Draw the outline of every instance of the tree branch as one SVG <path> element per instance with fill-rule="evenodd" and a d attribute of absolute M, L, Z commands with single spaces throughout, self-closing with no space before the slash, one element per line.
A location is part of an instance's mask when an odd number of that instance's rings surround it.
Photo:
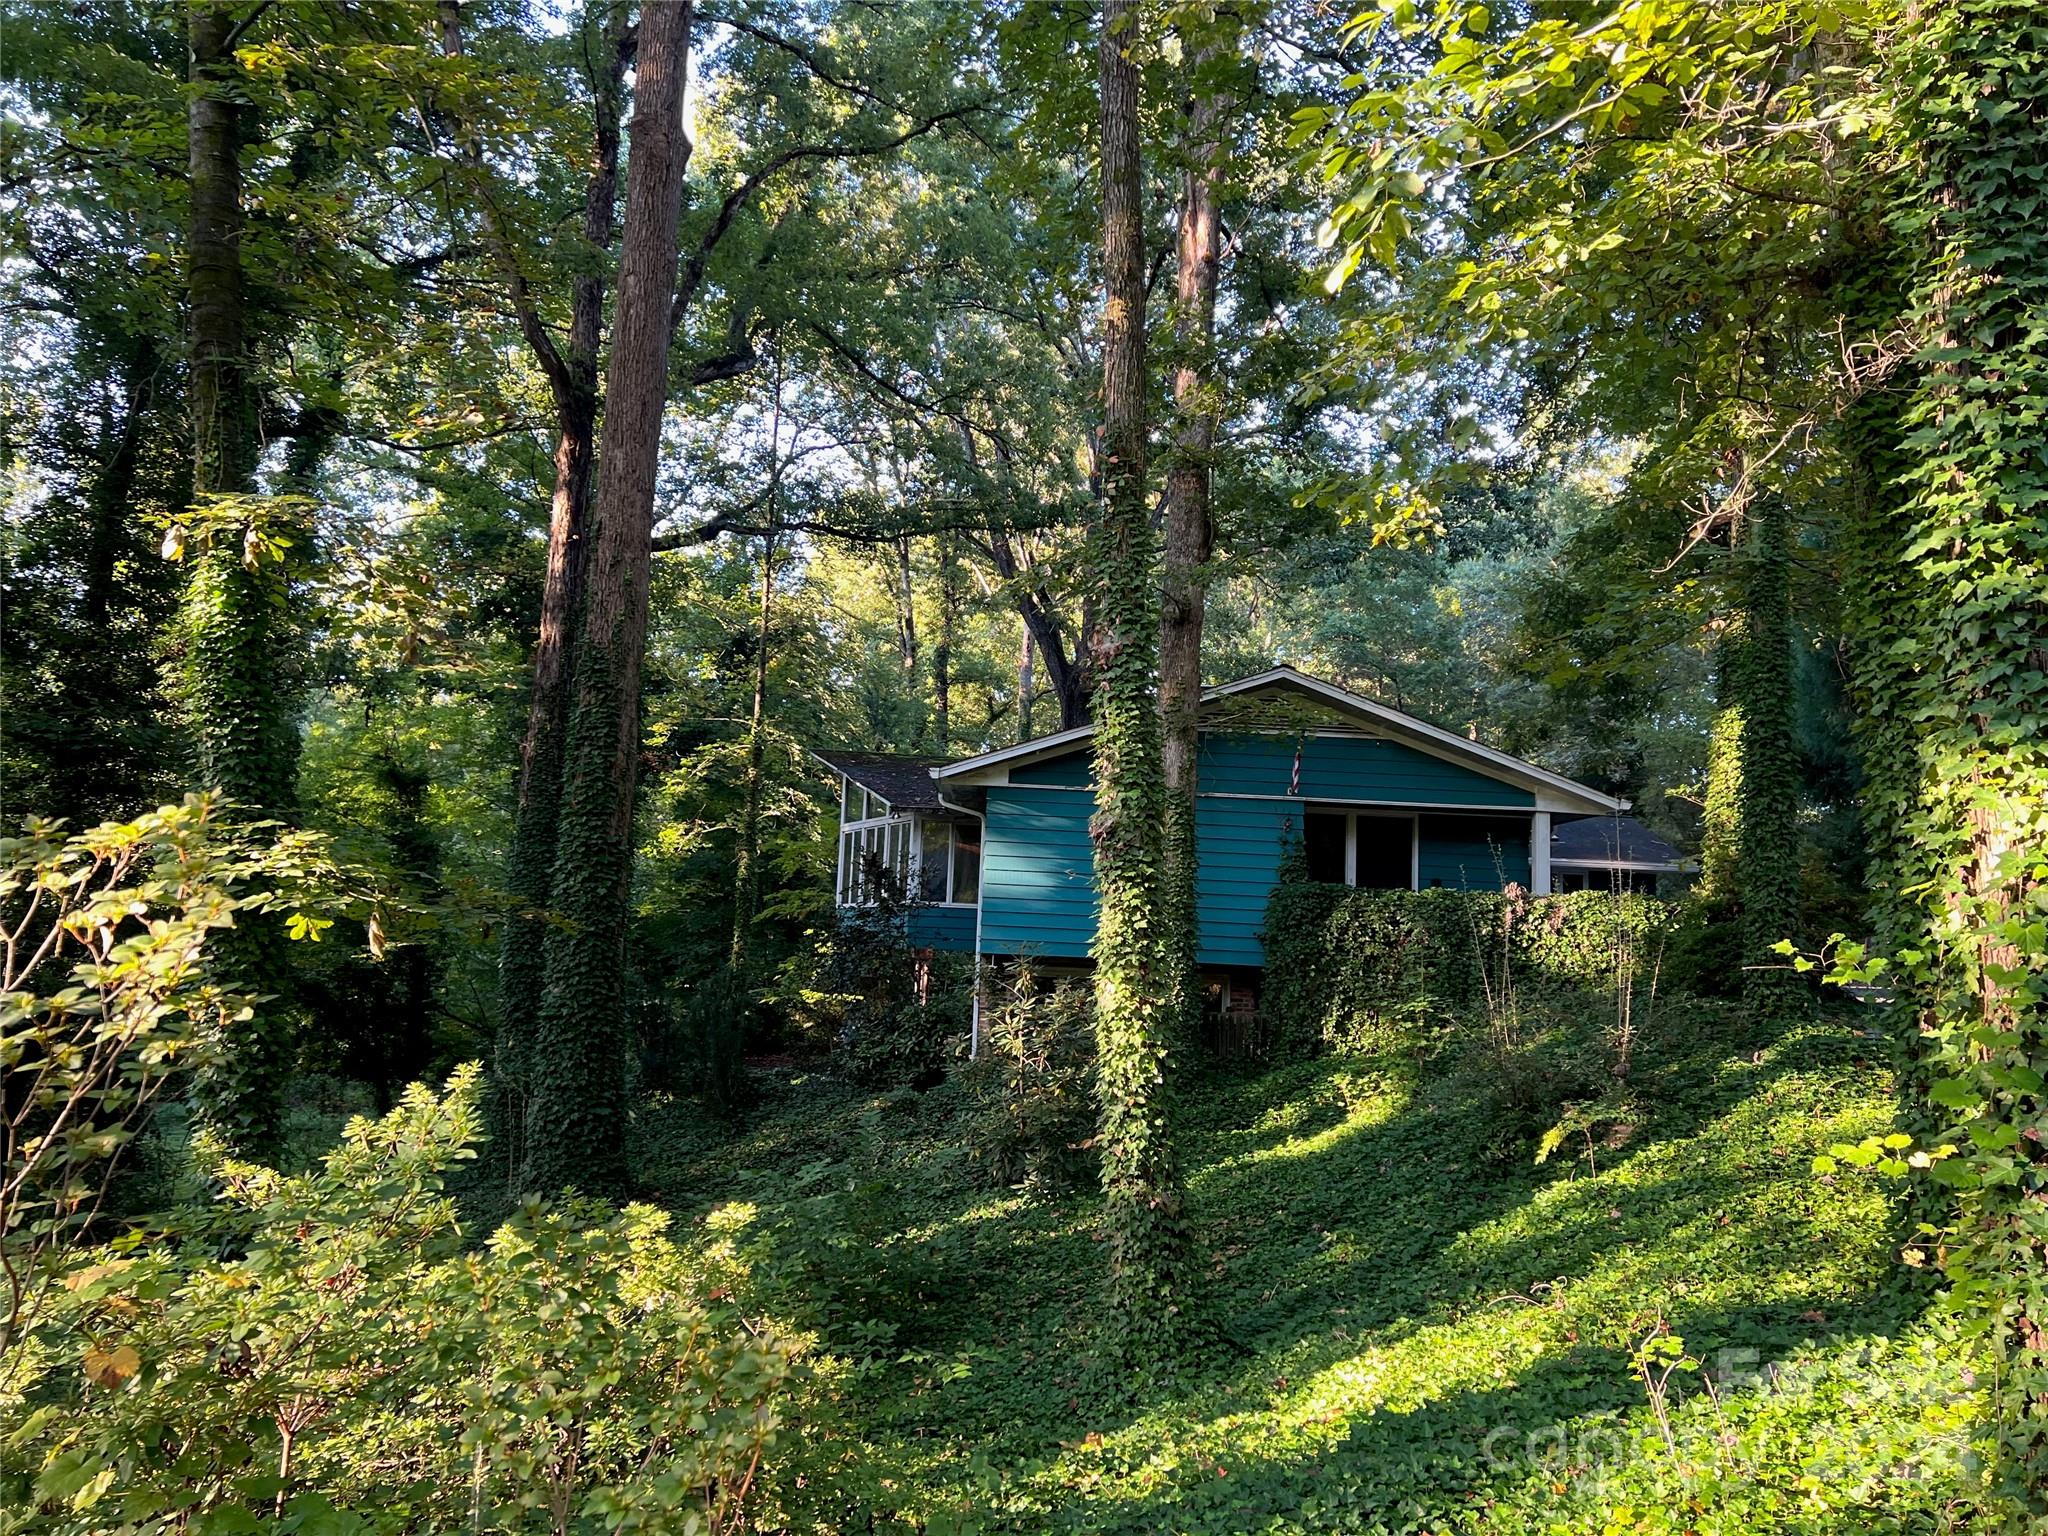
<path fill-rule="evenodd" d="M 986 104 L 975 101 L 915 120 L 911 127 L 887 139 L 864 144 L 835 143 L 799 145 L 778 153 L 749 175 L 722 200 L 717 213 L 684 264 L 671 312 L 671 332 L 680 328 L 702 285 L 711 255 L 732 226 L 737 215 L 764 183 L 793 165 L 810 160 L 830 160 L 869 157 L 887 153 L 947 123 L 982 110 Z"/>

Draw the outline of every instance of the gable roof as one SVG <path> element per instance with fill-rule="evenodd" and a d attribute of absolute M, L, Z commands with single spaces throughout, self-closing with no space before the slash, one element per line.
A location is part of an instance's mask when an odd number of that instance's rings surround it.
<path fill-rule="evenodd" d="M 812 755 L 853 783 L 880 797 L 894 810 L 942 810 L 940 787 L 932 771 L 948 760 L 940 757 L 815 750 Z"/>
<path fill-rule="evenodd" d="M 1636 818 L 1625 816 L 1598 816 L 1557 823 L 1552 834 L 1551 855 L 1553 863 L 1634 867 L 1673 870 L 1683 867 L 1675 849 Z"/>
<path fill-rule="evenodd" d="M 1282 666 L 1204 690 L 1204 706 L 1264 692 L 1293 692 L 1325 707 L 1345 722 L 1493 778 L 1525 787 L 1537 795 L 1537 809 L 1594 814 L 1625 812 L 1629 803 L 1373 700 L 1304 674 L 1293 667 Z M 1091 738 L 1093 726 L 1080 726 L 932 769 L 940 783 L 999 781 L 1009 768 L 1059 754 Z"/>

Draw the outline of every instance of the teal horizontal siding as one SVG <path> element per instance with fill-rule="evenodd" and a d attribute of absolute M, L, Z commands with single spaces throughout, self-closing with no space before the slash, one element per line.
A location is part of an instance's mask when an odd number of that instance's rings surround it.
<path fill-rule="evenodd" d="M 1449 889 L 1498 890 L 1507 882 L 1527 886 L 1532 876 L 1529 845 L 1530 825 L 1528 818 L 1433 817 L 1426 814 L 1421 818 L 1417 861 L 1419 886 L 1425 890 L 1437 884 Z"/>
<path fill-rule="evenodd" d="M 1264 923 L 1266 906 L 1278 877 L 1288 821 L 1297 818 L 1300 807 L 1277 801 L 1198 798 L 1196 823 L 1198 852 L 1197 883 L 1198 959 L 1204 965 L 1257 966 L 1264 964 L 1258 935 Z"/>
<path fill-rule="evenodd" d="M 987 792 L 981 887 L 981 950 L 990 954 L 1032 954 L 1060 958 L 1086 957 L 1094 935 L 1097 913 L 1088 825 L 1094 809 L 1094 795 L 1065 789 L 991 785 Z"/>
<path fill-rule="evenodd" d="M 1298 835 L 1302 811 L 1317 800 L 1524 809 L 1534 806 L 1532 793 L 1393 742 L 1364 738 L 1310 737 L 1303 740 L 1299 796 L 1288 796 L 1297 738 L 1283 735 L 1204 735 L 1199 766 L 1197 908 L 1200 963 L 1210 966 L 1257 966 L 1264 963 L 1259 938 L 1290 825 Z M 1093 942 L 1097 913 L 1088 828 L 1095 797 L 1066 786 L 1087 786 L 1093 765 L 1086 749 L 1011 772 L 1012 784 L 989 787 L 982 874 L 981 951 L 990 954 L 1034 954 L 1054 958 L 1084 958 Z M 1526 884 L 1530 878 L 1526 822 L 1508 816 L 1475 838 L 1470 817 L 1450 829 L 1459 836 L 1433 836 L 1424 813 L 1418 858 L 1420 885 L 1496 889 L 1502 877 Z"/>
<path fill-rule="evenodd" d="M 975 944 L 976 910 L 970 906 L 935 906 L 912 907 L 907 915 L 908 934 L 912 943 L 941 951 L 972 952 Z"/>
<path fill-rule="evenodd" d="M 1371 738 L 1204 733 L 1198 765 L 1200 791 L 1207 793 L 1289 795 L 1297 741 L 1302 752 L 1299 798 L 1429 805 L 1533 807 L 1532 792 L 1395 742 Z"/>

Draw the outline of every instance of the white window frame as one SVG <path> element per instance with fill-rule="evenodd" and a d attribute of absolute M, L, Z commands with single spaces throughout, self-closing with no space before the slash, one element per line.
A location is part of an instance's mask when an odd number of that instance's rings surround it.
<path fill-rule="evenodd" d="M 909 811 L 897 811 L 874 792 L 843 778 L 840 797 L 840 820 L 835 849 L 835 903 L 842 906 L 866 905 L 866 893 L 860 889 L 860 859 L 848 859 L 849 837 L 858 845 L 861 833 L 876 832 L 880 852 L 886 863 L 889 831 L 901 827 L 907 847 L 903 873 L 907 898 L 918 904 L 977 910 L 980 901 L 964 902 L 954 900 L 954 884 L 957 871 L 953 855 L 954 837 L 947 839 L 945 900 L 931 903 L 922 902 L 922 872 L 925 849 L 924 830 L 928 824 L 956 825 L 950 820 Z M 882 808 L 882 815 L 871 814 L 852 820 L 845 819 L 857 795 L 865 793 L 864 809 Z"/>
<path fill-rule="evenodd" d="M 961 823 L 948 818 L 921 815 L 916 818 L 917 840 L 913 861 L 913 888 L 922 896 L 922 873 L 925 850 L 925 830 L 928 826 L 941 825 L 950 829 L 946 844 L 945 867 L 945 893 L 943 899 L 923 904 L 977 910 L 980 901 L 963 902 L 955 899 L 957 832 L 961 825 L 973 825 L 978 834 L 981 830 L 978 823 Z M 977 837 L 977 875 L 979 875 L 981 839 Z"/>
<path fill-rule="evenodd" d="M 861 840 L 858 835 L 872 831 L 878 834 L 879 851 L 887 861 L 888 829 L 902 827 L 909 850 L 905 859 L 906 880 L 914 878 L 916 857 L 915 830 L 918 819 L 913 813 L 896 811 L 878 795 L 846 780 L 842 780 L 841 819 L 836 847 L 835 900 L 839 905 L 865 905 L 865 893 L 859 889 L 859 859 L 847 857 L 850 835 L 856 843 Z M 884 814 L 865 816 L 851 821 L 845 820 L 845 814 L 856 793 L 865 793 L 864 810 L 880 806 Z"/>

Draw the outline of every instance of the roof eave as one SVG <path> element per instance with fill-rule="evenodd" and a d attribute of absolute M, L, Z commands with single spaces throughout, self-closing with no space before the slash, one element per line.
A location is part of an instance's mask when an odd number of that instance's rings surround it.
<path fill-rule="evenodd" d="M 1624 812 L 1631 804 L 1512 756 L 1355 695 L 1285 665 L 1203 690 L 1204 703 L 1282 682 L 1299 687 L 1337 708 L 1368 719 L 1434 755 L 1486 763 L 1492 775 L 1528 789 L 1537 797 L 1536 810 L 1595 814 Z M 1005 783 L 1008 769 L 1063 751 L 1093 735 L 1093 725 L 1085 725 L 932 769 L 933 776 L 942 782 L 997 784 Z"/>

